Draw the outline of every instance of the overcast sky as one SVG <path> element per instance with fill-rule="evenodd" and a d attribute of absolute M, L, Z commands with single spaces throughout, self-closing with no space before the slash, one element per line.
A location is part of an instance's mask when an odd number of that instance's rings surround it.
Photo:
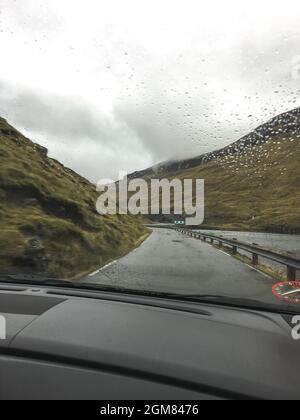
<path fill-rule="evenodd" d="M 135 171 L 167 159 L 193 156 L 219 148 L 233 142 L 273 116 L 300 105 L 300 0 L 253 0 L 247 3 L 240 0 L 52 0 L 0 0 L 0 114 L 32 139 L 47 147 L 50 155 L 93 181 L 110 177 L 117 178 L 119 171 Z"/>

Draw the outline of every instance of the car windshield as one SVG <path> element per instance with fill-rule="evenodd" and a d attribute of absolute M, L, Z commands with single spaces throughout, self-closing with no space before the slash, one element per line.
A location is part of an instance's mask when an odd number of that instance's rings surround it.
<path fill-rule="evenodd" d="M 233 0 L 207 2 L 175 0 L 143 2 L 135 0 L 86 1 L 56 0 L 0 0 L 0 282 L 16 284 L 21 282 L 156 296 L 227 303 L 244 307 L 300 311 L 300 16 L 300 2 L 295 0 L 265 2 L 254 0 L 250 3 Z"/>

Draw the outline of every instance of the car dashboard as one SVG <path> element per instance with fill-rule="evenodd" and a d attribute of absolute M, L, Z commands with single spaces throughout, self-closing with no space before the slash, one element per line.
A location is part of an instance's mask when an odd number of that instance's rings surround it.
<path fill-rule="evenodd" d="M 0 288 L 0 314 L 5 318 L 7 331 L 6 339 L 0 341 L 0 399 L 4 399 L 131 400 L 276 399 L 300 399 L 300 342 L 292 339 L 290 326 L 283 315 L 253 310 L 227 307 L 220 305 L 196 303 L 104 292 L 73 290 L 55 287 L 10 286 L 2 284 Z"/>

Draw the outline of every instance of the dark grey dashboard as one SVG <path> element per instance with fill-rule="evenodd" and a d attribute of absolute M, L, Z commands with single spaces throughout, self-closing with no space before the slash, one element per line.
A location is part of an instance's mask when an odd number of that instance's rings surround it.
<path fill-rule="evenodd" d="M 174 399 L 241 399 L 248 398 L 271 399 L 300 399 L 300 342 L 292 339 L 291 328 L 281 315 L 196 303 L 176 302 L 160 299 L 124 296 L 112 293 L 88 293 L 65 291 L 53 288 L 20 288 L 0 290 L 0 312 L 7 320 L 7 340 L 0 340 L 0 399 L 7 399 Z"/>

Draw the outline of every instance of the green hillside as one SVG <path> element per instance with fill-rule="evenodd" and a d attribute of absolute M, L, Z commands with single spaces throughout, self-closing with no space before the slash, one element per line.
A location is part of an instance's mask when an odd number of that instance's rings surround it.
<path fill-rule="evenodd" d="M 0 272 L 46 272 L 50 275 L 66 278 L 73 278 L 97 268 L 133 249 L 148 232 L 138 219 L 127 216 L 101 216 L 97 214 L 95 207 L 97 196 L 95 186 L 55 160 L 48 158 L 46 149 L 30 141 L 8 124 L 4 119 L 0 118 Z"/>
<path fill-rule="evenodd" d="M 277 117 L 234 144 L 222 150 L 210 154 L 208 162 L 195 165 L 194 160 L 184 162 L 191 167 L 183 171 L 174 171 L 174 164 L 171 172 L 159 173 L 160 178 L 205 179 L 205 223 L 203 227 L 240 230 L 254 230 L 274 232 L 299 233 L 300 229 L 300 110 L 298 109 Z M 154 218 L 153 220 L 167 221 L 165 217 Z"/>
<path fill-rule="evenodd" d="M 258 230 L 278 232 L 289 232 L 293 233 L 300 232 L 300 141 L 290 138 L 284 139 L 277 137 L 260 146 L 255 146 L 252 150 L 234 158 L 230 164 L 222 158 L 186 172 L 180 173 L 179 178 L 200 178 L 205 180 L 205 206 L 206 212 L 205 225 L 225 229 L 235 229 Z"/>

